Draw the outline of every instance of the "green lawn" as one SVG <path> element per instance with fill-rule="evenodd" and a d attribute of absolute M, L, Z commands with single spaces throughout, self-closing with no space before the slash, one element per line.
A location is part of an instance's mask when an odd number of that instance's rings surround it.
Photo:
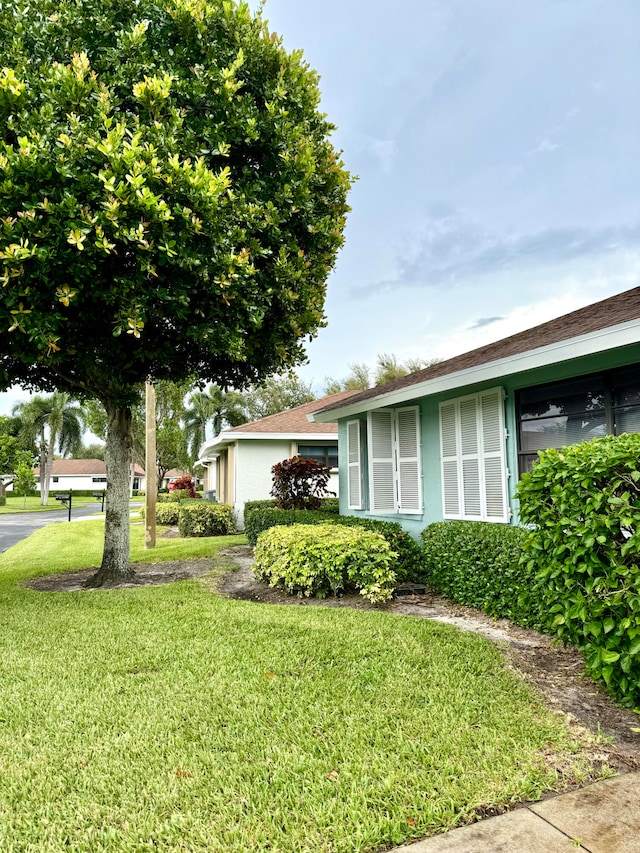
<path fill-rule="evenodd" d="M 11 514 L 29 512 L 38 512 L 56 510 L 68 511 L 68 507 L 61 502 L 56 500 L 54 496 L 55 492 L 52 492 L 49 497 L 47 506 L 42 506 L 40 496 L 25 497 L 16 497 L 10 491 L 7 495 L 7 501 L 5 506 L 0 506 L 0 514 Z M 79 497 L 73 496 L 73 508 L 86 506 L 97 511 L 100 509 L 101 504 L 97 499 L 90 497 Z M 144 497 L 130 499 L 135 503 L 144 504 Z"/>
<path fill-rule="evenodd" d="M 215 853 L 341 853 L 379 850 L 471 820 L 474 810 L 535 797 L 559 784 L 549 756 L 563 754 L 565 771 L 575 761 L 575 774 L 589 771 L 558 716 L 545 712 L 533 693 L 506 669 L 496 648 L 480 637 L 428 621 L 376 612 L 316 607 L 280 607 L 224 600 L 199 580 L 146 588 L 72 593 L 39 593 L 18 586 L 27 576 L 80 568 L 99 561 L 102 521 L 46 527 L 0 556 L 0 850 L 51 853 L 66 851 L 205 851 Z M 244 538 L 160 540 L 156 552 L 143 551 L 143 527 L 134 525 L 132 554 L 135 561 L 206 555 Z"/>

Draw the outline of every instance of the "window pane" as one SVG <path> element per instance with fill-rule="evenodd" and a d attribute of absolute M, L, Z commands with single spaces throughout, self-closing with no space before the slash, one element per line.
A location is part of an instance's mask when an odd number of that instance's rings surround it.
<path fill-rule="evenodd" d="M 332 468 L 338 467 L 338 449 L 336 445 L 298 445 L 298 455 L 301 457 L 314 460 Z"/>
<path fill-rule="evenodd" d="M 614 403 L 616 406 L 640 404 L 640 366 L 629 370 L 616 372 L 613 377 L 614 395 L 613 393 Z"/>
<path fill-rule="evenodd" d="M 564 416 L 525 421 L 521 422 L 521 451 L 525 453 L 552 447 L 559 448 L 606 435 L 606 425 L 605 416 L 602 412 L 591 415 Z"/>
<path fill-rule="evenodd" d="M 640 433 L 640 406 L 634 406 L 615 410 L 615 431 L 617 435 L 624 433 Z"/>

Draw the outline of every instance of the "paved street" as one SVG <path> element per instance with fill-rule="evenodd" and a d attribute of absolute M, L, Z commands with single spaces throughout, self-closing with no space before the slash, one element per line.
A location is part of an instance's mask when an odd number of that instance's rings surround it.
<path fill-rule="evenodd" d="M 69 512 L 65 509 L 61 511 L 52 511 L 29 513 L 12 513 L 0 515 L 0 553 L 28 536 L 36 530 L 51 523 L 67 522 Z M 91 505 L 72 509 L 72 519 L 90 515 L 100 510 L 100 505 L 97 501 L 95 507 Z"/>

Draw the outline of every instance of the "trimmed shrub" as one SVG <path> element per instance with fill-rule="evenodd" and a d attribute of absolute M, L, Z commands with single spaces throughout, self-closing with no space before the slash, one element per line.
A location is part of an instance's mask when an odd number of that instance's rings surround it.
<path fill-rule="evenodd" d="M 423 551 L 418 543 L 398 522 L 385 521 L 353 516 L 337 516 L 332 519 L 332 523 L 353 527 L 359 527 L 382 534 L 393 550 L 397 555 L 395 569 L 398 583 L 405 582 L 425 582 L 426 574 Z"/>
<path fill-rule="evenodd" d="M 354 516 L 342 516 L 323 510 L 284 510 L 273 507 L 260 506 L 254 509 L 247 516 L 245 508 L 245 533 L 250 544 L 254 547 L 261 532 L 274 526 L 290 526 L 296 524 L 334 524 L 351 527 L 360 527 L 383 535 L 397 555 L 397 560 L 395 568 L 397 580 L 401 582 L 410 581 L 424 581 L 426 577 L 423 553 L 418 543 L 396 522 L 389 522 Z"/>
<path fill-rule="evenodd" d="M 334 516 L 330 513 L 326 513 L 320 510 L 286 510 L 275 507 L 258 507 L 250 512 L 248 517 L 245 513 L 245 534 L 251 546 L 255 547 L 259 534 L 263 531 L 275 526 L 290 526 L 296 524 L 315 524 L 329 522 Z"/>
<path fill-rule="evenodd" d="M 195 486 L 191 477 L 189 476 L 184 476 L 175 480 L 173 484 L 173 492 L 186 492 L 188 497 L 192 498 L 196 498 L 196 493 Z"/>
<path fill-rule="evenodd" d="M 179 505 L 179 515 L 178 524 L 180 536 L 187 537 L 197 537 L 227 535 L 234 532 L 233 513 L 233 508 L 229 505 L 211 502 L 200 499 L 189 502 L 182 501 Z"/>
<path fill-rule="evenodd" d="M 532 527 L 526 538 L 523 565 L 528 573 L 536 572 L 547 613 L 546 628 L 564 641 L 577 645 L 584 653 L 588 671 L 593 677 L 603 680 L 612 693 L 627 705 L 640 707 L 640 434 L 597 439 L 559 450 L 551 449 L 541 452 L 531 472 L 523 476 L 518 488 L 522 521 Z"/>
<path fill-rule="evenodd" d="M 156 503 L 156 523 L 162 525 L 167 525 L 174 526 L 178 524 L 179 511 L 180 507 L 177 503 Z M 146 507 L 142 506 L 139 510 L 139 514 L 142 519 L 144 519 L 146 515 Z"/>
<path fill-rule="evenodd" d="M 266 508 L 274 508 L 276 504 L 274 499 L 269 499 L 267 500 L 254 500 L 245 502 L 244 507 L 244 519 L 254 511 Z"/>
<path fill-rule="evenodd" d="M 278 526 L 265 531 L 259 536 L 255 551 L 254 573 L 258 579 L 291 594 L 322 597 L 351 588 L 359 589 L 361 595 L 374 603 L 384 602 L 391 598 L 396 579 L 393 567 L 396 556 L 382 535 L 361 529 L 342 527 L 332 524 L 287 526 Z"/>
<path fill-rule="evenodd" d="M 330 468 L 314 460 L 295 456 L 273 466 L 271 470 L 273 477 L 273 487 L 270 494 L 275 498 L 276 506 L 283 509 L 320 509 L 321 499 L 327 492 L 326 487 L 330 478 Z"/>
<path fill-rule="evenodd" d="M 538 600 L 532 591 L 535 575 L 535 569 L 524 570 L 521 564 L 522 550 L 526 532 L 523 528 L 502 524 L 468 521 L 447 521 L 431 524 L 422 533 L 423 551 L 427 583 L 451 600 L 463 605 L 481 609 L 489 615 L 498 618 L 506 617 L 521 625 L 539 626 L 543 617 L 539 609 Z"/>
<path fill-rule="evenodd" d="M 244 512 L 245 524 L 248 517 L 255 511 L 265 509 L 276 508 L 276 501 L 272 499 L 270 500 L 261 500 L 247 501 L 244 506 Z M 319 511 L 326 513 L 339 514 L 339 498 L 331 497 L 320 498 L 320 504 Z"/>

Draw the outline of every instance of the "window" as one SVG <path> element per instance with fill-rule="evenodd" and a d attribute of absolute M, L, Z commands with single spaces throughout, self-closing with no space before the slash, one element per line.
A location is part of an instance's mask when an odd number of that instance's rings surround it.
<path fill-rule="evenodd" d="M 370 509 L 371 513 L 384 515 L 397 513 L 422 514 L 422 493 L 420 451 L 419 410 L 417 406 L 393 410 L 379 410 L 368 413 L 368 440 Z"/>
<path fill-rule="evenodd" d="M 93 483 L 105 483 L 107 482 L 107 478 L 105 477 L 93 477 L 92 480 Z"/>
<path fill-rule="evenodd" d="M 58 483 L 59 481 L 59 477 L 57 476 L 53 476 L 52 478 L 52 482 L 54 483 Z"/>
<path fill-rule="evenodd" d="M 626 432 L 640 432 L 640 365 L 633 367 L 596 374 L 557 383 L 522 389 L 517 396 L 519 473 L 530 470 L 538 451 L 553 447 L 559 448 L 610 434 L 617 435 Z"/>
<path fill-rule="evenodd" d="M 503 398 L 502 387 L 449 401 L 440 404 L 440 426 L 443 515 L 444 519 L 456 519 L 509 522 L 509 511 L 507 493 L 507 473 L 505 459 L 505 440 Z"/>
<path fill-rule="evenodd" d="M 316 461 L 331 468 L 338 468 L 338 449 L 337 444 L 317 445 L 298 445 L 298 456 Z"/>

